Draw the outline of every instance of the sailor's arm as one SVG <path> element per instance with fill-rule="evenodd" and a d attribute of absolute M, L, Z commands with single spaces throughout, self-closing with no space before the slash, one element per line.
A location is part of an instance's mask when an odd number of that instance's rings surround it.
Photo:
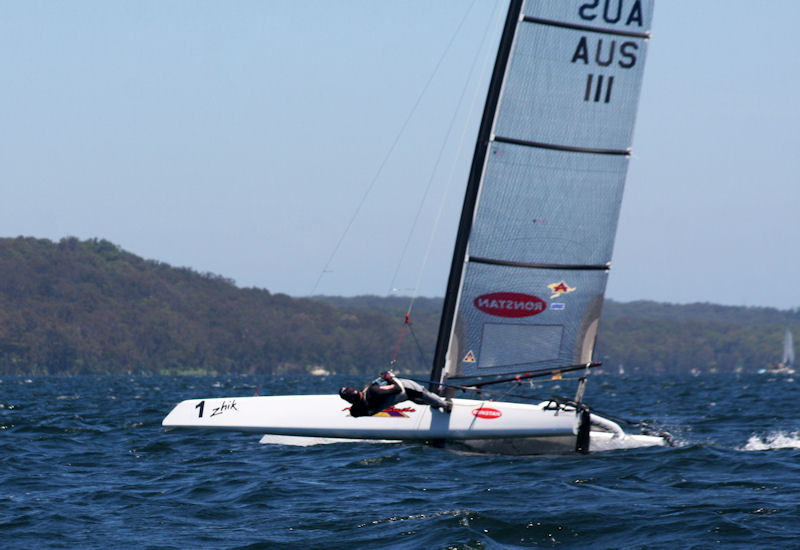
<path fill-rule="evenodd" d="M 391 384 L 396 388 L 397 388 L 396 392 L 391 393 L 398 393 L 402 394 L 397 402 L 403 401 L 408 399 L 408 396 L 406 392 L 404 387 L 391 371 L 389 371 L 384 374 L 384 379 Z"/>

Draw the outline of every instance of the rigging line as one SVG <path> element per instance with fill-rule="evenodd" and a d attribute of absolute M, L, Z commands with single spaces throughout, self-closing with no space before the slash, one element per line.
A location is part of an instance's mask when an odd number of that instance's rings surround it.
<path fill-rule="evenodd" d="M 407 314 L 396 345 L 392 360 L 391 359 L 390 365 L 394 365 L 396 362 L 400 347 L 403 337 L 406 326 L 410 326 L 410 316 Z"/>
<path fill-rule="evenodd" d="M 448 126 L 434 165 L 432 169 L 422 197 L 419 204 L 404 245 L 400 254 L 396 268 L 390 284 L 389 291 L 390 293 L 395 290 L 395 283 L 409 247 L 415 229 L 420 218 L 424 205 L 432 187 L 437 171 L 448 143 L 448 139 L 453 129 L 460 108 L 467 90 L 467 84 L 471 76 L 474 72 L 474 68 L 477 60 L 477 55 L 473 60 L 472 66 L 467 74 L 467 80 L 462 87 L 461 93 Z M 459 25 L 459 29 L 471 12 L 477 0 L 473 0 Z M 489 25 L 485 31 L 484 36 L 479 45 L 479 51 L 485 40 Z M 415 294 L 419 287 L 415 287 L 413 290 Z M 410 307 L 408 313 L 410 313 Z"/>
<path fill-rule="evenodd" d="M 416 298 L 432 247 L 434 238 L 437 232 L 438 226 L 441 219 L 449 192 L 453 182 L 458 160 L 461 156 L 467 132 L 467 122 L 462 127 L 457 150 L 452 162 L 448 176 L 446 181 L 432 229 L 431 230 L 426 248 L 425 254 L 421 263 L 413 293 L 409 306 L 408 313 L 412 310 L 414 302 Z M 486 27 L 481 43 L 483 45 L 487 38 L 489 29 L 497 26 L 502 19 L 502 10 L 498 10 L 499 0 L 495 5 L 495 10 L 496 16 L 494 24 Z M 475 87 L 467 116 L 465 117 L 465 121 L 471 119 L 478 101 L 478 98 L 481 91 L 479 87 Z M 481 75 L 486 73 L 488 69 L 489 63 L 493 57 L 487 53 L 484 57 L 483 66 L 480 71 Z"/>
<path fill-rule="evenodd" d="M 310 296 L 314 295 L 325 273 L 326 273 L 343 242 L 345 237 L 354 223 L 368 196 L 374 187 L 393 152 L 418 108 L 447 54 L 450 50 L 466 18 L 466 13 L 452 35 L 445 49 L 416 100 L 409 114 L 403 123 L 392 144 L 381 162 L 378 169 L 361 198 L 354 212 L 324 266 L 311 291 Z"/>
<path fill-rule="evenodd" d="M 416 335 L 411 324 L 409 324 L 409 330 L 417 347 L 423 365 L 427 365 L 430 364 L 425 356 L 424 352 Z"/>
<path fill-rule="evenodd" d="M 499 400 L 503 400 L 506 396 L 510 395 L 513 390 L 517 388 L 521 385 L 521 381 L 518 380 L 515 384 L 508 389 L 506 393 L 502 394 L 498 399 Z"/>

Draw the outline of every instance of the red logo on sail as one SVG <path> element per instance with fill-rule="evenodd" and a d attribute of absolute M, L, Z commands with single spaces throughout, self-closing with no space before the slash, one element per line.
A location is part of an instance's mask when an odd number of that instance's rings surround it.
<path fill-rule="evenodd" d="M 475 416 L 479 418 L 486 419 L 494 419 L 498 418 L 502 416 L 502 412 L 493 408 L 483 407 L 472 409 L 471 413 Z"/>
<path fill-rule="evenodd" d="M 547 309 L 547 305 L 545 301 L 535 296 L 520 293 L 504 292 L 497 292 L 479 296 L 473 301 L 476 308 L 483 312 L 491 315 L 503 317 L 518 318 L 532 316 L 541 313 Z"/>

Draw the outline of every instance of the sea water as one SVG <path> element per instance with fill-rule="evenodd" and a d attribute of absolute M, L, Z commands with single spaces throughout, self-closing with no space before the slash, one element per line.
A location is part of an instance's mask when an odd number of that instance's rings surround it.
<path fill-rule="evenodd" d="M 163 429 L 159 423 L 177 401 L 195 397 L 248 396 L 293 393 L 333 393 L 340 385 L 364 382 L 349 376 L 313 377 L 3 377 L 0 381 L 0 539 L 5 547 L 36 548 L 213 548 L 513 548 L 534 547 L 649 548 L 706 548 L 717 545 L 766 548 L 800 547 L 800 381 L 781 376 L 746 374 L 632 376 L 592 375 L 584 399 L 597 410 L 661 425 L 676 436 L 676 447 L 623 450 L 585 455 L 516 457 L 467 455 L 415 444 L 355 443 L 304 446 L 259 444 L 259 435 Z M 539 394 L 562 389 L 542 386 Z"/>

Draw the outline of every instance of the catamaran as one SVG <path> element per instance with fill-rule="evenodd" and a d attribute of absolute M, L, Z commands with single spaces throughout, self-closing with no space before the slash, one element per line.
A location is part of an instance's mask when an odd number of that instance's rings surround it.
<path fill-rule="evenodd" d="M 617 419 L 593 411 L 583 400 L 594 350 L 626 174 L 652 16 L 653 0 L 557 1 L 511 0 L 490 82 L 466 190 L 445 296 L 429 388 L 453 400 L 451 413 L 405 401 L 369 417 L 351 417 L 348 404 L 335 394 L 189 399 L 178 404 L 163 421 L 163 426 L 244 431 L 279 437 L 332 438 L 339 440 L 382 440 L 426 442 L 471 451 L 508 454 L 558 453 L 669 444 L 671 436 L 664 432 L 626 434 Z M 497 400 L 491 388 L 506 382 L 518 386 L 537 377 L 558 378 L 567 373 L 579 373 L 576 392 L 572 398 L 551 398 L 534 404 Z"/>

